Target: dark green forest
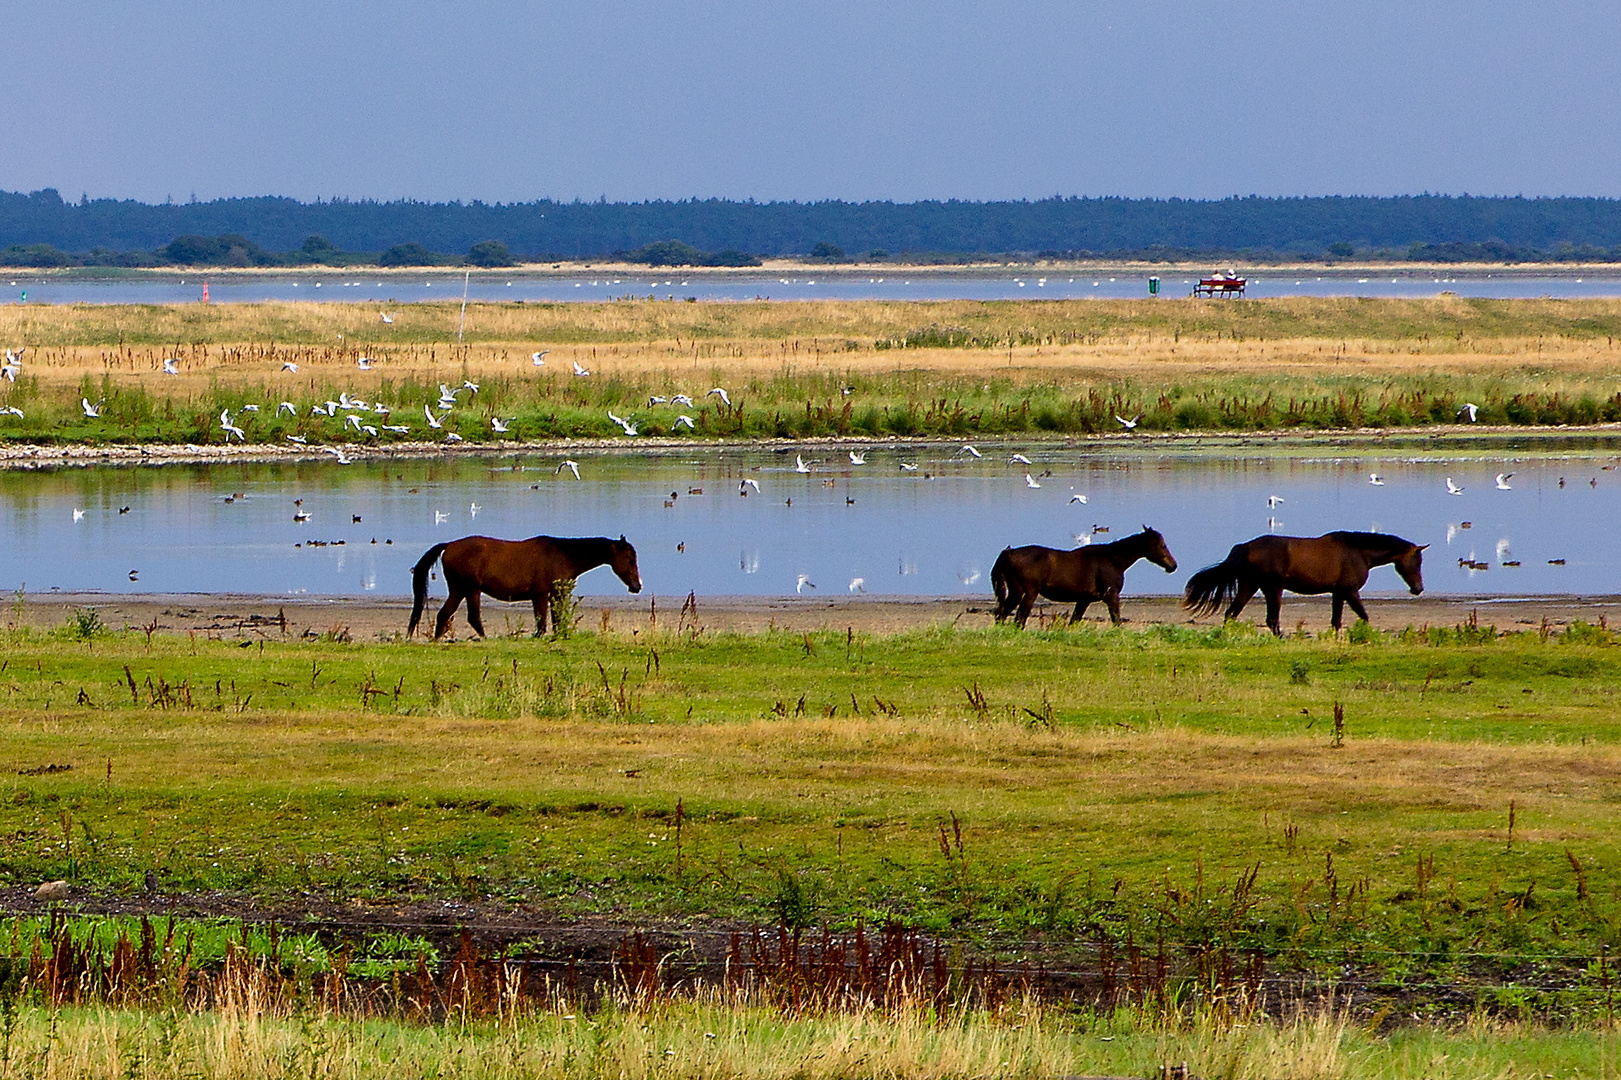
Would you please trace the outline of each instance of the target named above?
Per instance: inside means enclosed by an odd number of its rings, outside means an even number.
[[[1210,200],[1055,197],[1030,201],[764,202],[713,199],[628,203],[539,201],[509,204],[350,200],[305,202],[273,196],[159,204],[109,199],[64,200],[53,188],[25,194],[0,192],[0,263],[25,266],[290,265],[310,264],[503,265],[522,260],[572,260],[621,256],[668,264],[672,251],[693,265],[740,265],[759,257],[803,256],[830,261],[878,259],[947,262],[974,256],[1196,258],[1227,253],[1259,260],[1299,258],[1420,259],[1427,261],[1621,261],[1621,199],[1420,195],[1393,197],[1234,198]]]

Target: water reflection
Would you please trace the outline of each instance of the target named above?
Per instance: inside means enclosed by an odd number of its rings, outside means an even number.
[[[647,586],[658,593],[785,595],[815,583],[815,594],[985,594],[985,570],[1003,545],[1104,543],[1149,524],[1161,529],[1184,569],[1174,576],[1138,568],[1128,577],[1128,590],[1176,593],[1189,572],[1223,558],[1232,544],[1265,532],[1311,535],[1337,528],[1388,531],[1430,545],[1425,578],[1431,591],[1470,594],[1621,593],[1621,510],[1614,451],[1590,442],[1534,452],[1509,440],[1494,450],[1415,452],[1343,445],[1330,457],[1283,456],[1275,450],[1020,446],[969,459],[951,447],[871,448],[862,467],[849,464],[844,451],[682,450],[655,456],[573,451],[583,479],[555,472],[560,455],[424,461],[100,468],[0,474],[0,519],[9,542],[0,551],[0,587],[69,591],[404,595],[412,562],[432,543],[475,532],[498,536],[625,534],[637,545]],[[582,594],[618,592],[611,575],[582,578]],[[1378,570],[1369,592],[1400,592],[1395,574]],[[826,460],[807,475],[794,471],[798,453]],[[1008,461],[1016,448],[1032,463]],[[1448,476],[1463,493],[1447,494]]]

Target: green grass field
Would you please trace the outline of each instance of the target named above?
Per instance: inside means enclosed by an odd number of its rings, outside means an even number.
[[[24,884],[61,877],[99,891],[136,893],[148,868],[171,890],[225,889],[275,902],[304,890],[355,902],[438,896],[522,902],[562,916],[689,917],[835,927],[897,919],[1013,958],[1032,945],[1082,956],[1101,942],[1260,950],[1275,970],[1358,972],[1394,992],[1453,981],[1526,1015],[1592,1015],[1603,954],[1621,931],[1621,750],[1614,634],[1579,624],[1564,636],[1465,627],[1276,642],[1241,625],[1218,630],[933,630],[876,638],[839,634],[727,636],[640,625],[556,641],[513,638],[455,645],[187,638],[98,631],[87,616],[49,634],[13,630],[0,663],[9,787],[0,806],[0,879]]]

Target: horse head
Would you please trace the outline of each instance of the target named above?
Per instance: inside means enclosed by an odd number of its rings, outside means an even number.
[[[1430,545],[1410,545],[1408,549],[1393,561],[1393,565],[1404,581],[1408,584],[1411,594],[1416,596],[1422,593],[1424,587],[1421,574],[1422,551]]]
[[[611,555],[608,563],[613,571],[633,594],[641,592],[642,585],[634,547],[622,536],[616,541],[610,541]]]
[[[1162,535],[1156,530],[1144,524],[1142,536],[1146,539],[1147,545],[1145,555],[1150,561],[1160,566],[1168,573],[1174,572],[1177,568],[1177,561],[1169,550]]]

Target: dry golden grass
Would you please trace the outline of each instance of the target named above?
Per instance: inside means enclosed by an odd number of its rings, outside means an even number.
[[[12,307],[0,309],[0,342],[31,347],[28,370],[45,382],[76,382],[86,374],[170,385],[183,393],[215,380],[277,374],[283,359],[295,360],[305,376],[344,375],[360,390],[381,377],[441,377],[450,369],[476,376],[566,373],[575,359],[600,375],[759,376],[782,372],[876,374],[918,370],[965,376],[993,375],[1017,381],[1063,377],[1095,382],[1200,377],[1383,377],[1460,374],[1522,376],[1575,384],[1614,367],[1621,358],[1621,301],[1340,300],[1293,298],[1235,303],[1178,301],[649,303],[468,305],[465,345],[457,342],[458,304],[271,303],[250,305]],[[981,344],[955,348],[876,348],[930,326],[959,329]],[[166,379],[159,370],[164,356],[180,356],[185,375]],[[380,372],[368,377],[354,366],[360,354],[377,359]],[[546,370],[532,367],[529,353],[551,348]],[[394,312],[392,327],[378,317],[384,309]]]

